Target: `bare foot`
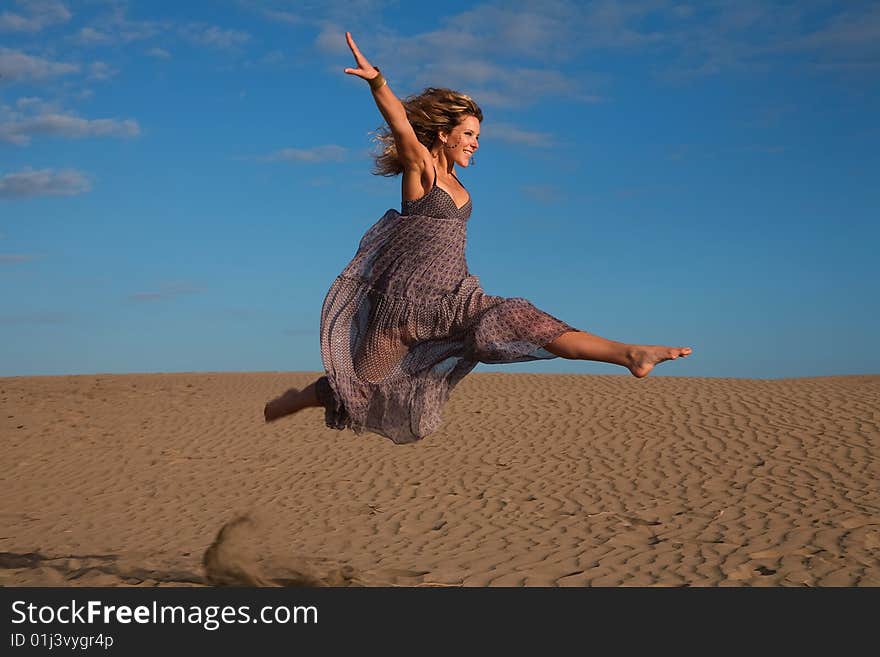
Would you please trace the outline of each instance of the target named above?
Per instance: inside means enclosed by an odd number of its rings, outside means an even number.
[[[630,363],[628,367],[633,375],[638,378],[642,378],[648,375],[656,364],[668,360],[672,360],[681,357],[685,357],[692,353],[692,349],[688,347],[640,346],[634,346],[629,354]]]
[[[300,410],[299,397],[299,390],[295,388],[291,388],[278,397],[265,404],[264,411],[265,422],[268,423],[294,413]]]

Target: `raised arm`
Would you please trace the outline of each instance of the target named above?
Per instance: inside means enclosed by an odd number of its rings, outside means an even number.
[[[405,108],[386,83],[375,87],[371,82],[371,87],[374,99],[382,115],[390,127],[397,149],[398,157],[405,170],[420,170],[428,158],[429,153],[426,147],[419,142],[413,129],[406,116]],[[350,33],[346,32],[347,42],[355,58],[357,68],[345,68],[343,72],[357,76],[368,81],[378,78],[380,72],[369,63],[359,50]]]

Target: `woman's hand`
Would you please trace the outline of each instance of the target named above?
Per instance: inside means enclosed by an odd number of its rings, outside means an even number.
[[[348,45],[354,56],[358,68],[344,68],[345,73],[354,75],[366,80],[372,79],[379,75],[379,71],[369,63],[359,50],[349,32],[345,33]]]
[[[422,164],[431,158],[427,150],[419,141],[412,126],[407,119],[406,111],[402,103],[393,93],[383,79],[373,82],[380,74],[379,70],[370,64],[359,50],[350,33],[346,32],[346,39],[357,64],[357,68],[345,68],[344,73],[354,75],[369,82],[374,100],[380,112],[390,128],[397,148],[398,157],[405,170],[418,168],[421,173]]]

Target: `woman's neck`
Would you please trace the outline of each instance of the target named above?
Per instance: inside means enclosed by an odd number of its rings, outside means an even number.
[[[446,156],[446,154],[441,147],[438,151],[432,151],[433,159],[438,171],[442,170],[445,175],[450,176],[450,175],[454,176],[454,161]]]

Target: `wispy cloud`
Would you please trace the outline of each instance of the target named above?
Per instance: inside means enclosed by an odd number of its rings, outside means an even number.
[[[0,32],[38,32],[49,26],[66,22],[71,19],[71,14],[62,2],[55,0],[17,0],[16,3],[19,8],[17,12],[3,11],[0,15]]]
[[[581,102],[596,102],[606,96],[601,91],[602,77],[560,69],[553,65],[574,58],[577,44],[584,38],[571,23],[582,12],[579,5],[562,0],[541,2],[539,8],[528,2],[489,2],[448,17],[439,16],[427,31],[399,34],[381,22],[383,2],[364,0],[358,2],[333,2],[299,6],[289,22],[315,29],[313,44],[317,51],[336,58],[349,57],[343,31],[350,28],[370,60],[386,66],[402,87],[453,86],[470,94],[481,104],[512,107],[533,103],[546,96],[560,96]],[[247,3],[270,21],[278,19],[278,3],[257,1]]]
[[[78,45],[97,47],[123,45],[138,41],[144,41],[160,36],[165,40],[181,40],[197,46],[220,50],[235,51],[241,49],[251,41],[252,37],[250,33],[242,30],[222,27],[206,22],[189,22],[181,23],[166,19],[158,20],[134,20],[127,17],[127,4],[113,4],[108,11],[92,20],[71,38]],[[170,58],[170,52],[165,48],[156,46],[145,51],[148,56],[166,59]]]
[[[729,72],[763,72],[774,66],[797,67],[804,71],[872,74],[880,69],[880,6],[875,2],[834,3],[829,0],[806,0],[770,3],[759,0],[712,0],[687,4],[677,0],[545,0],[537,5],[527,0],[488,1],[450,16],[441,16],[425,30],[400,33],[381,22],[381,7],[372,2],[357,3],[359,11],[347,12],[350,2],[333,2],[297,7],[297,22],[315,29],[314,50],[336,57],[347,56],[341,26],[351,30],[366,55],[387,68],[401,87],[452,86],[473,95],[481,104],[508,107],[524,105],[552,95],[582,102],[595,102],[607,98],[605,90],[617,73],[590,69],[591,63],[608,61],[606,53],[649,58],[646,67],[658,81],[685,82]],[[268,16],[267,2],[249,2]]]
[[[47,135],[69,138],[104,137],[114,137],[123,138],[134,137],[140,134],[140,127],[137,121],[131,119],[119,120],[110,118],[96,119],[86,119],[70,114],[50,111],[30,116],[24,116],[20,113],[9,113],[10,118],[0,121],[0,141],[21,145],[28,145],[33,137]]]
[[[264,9],[260,11],[264,16],[274,22],[283,23],[293,25],[297,25],[306,22],[304,18],[298,14],[289,11],[270,9]]]
[[[664,45],[673,62],[658,71],[660,78],[682,82],[732,71],[745,72],[764,72],[774,67],[793,66],[804,71],[840,71],[856,68],[867,70],[880,68],[880,10],[875,3],[867,2],[840,3],[836,10],[827,0],[803,0],[799,2],[768,3],[757,0],[716,0],[696,6],[690,19],[670,24],[664,32]]]
[[[46,100],[40,97],[34,96],[24,96],[19,98],[15,101],[15,105],[18,110],[45,113],[58,111],[60,106],[55,102]]]
[[[358,25],[370,20],[377,26],[381,26],[379,19],[384,9],[395,8],[400,3],[396,0],[332,0],[320,2],[303,2],[296,0],[242,0],[242,5],[253,10],[270,21],[298,25],[319,25],[323,22],[350,25]]]
[[[829,18],[825,24],[813,30],[807,30],[778,42],[771,47],[771,51],[788,52],[812,52],[821,54],[821,58],[812,64],[818,70],[880,70],[880,6],[875,2],[861,4],[855,3],[847,5],[843,11]]]
[[[321,51],[332,54],[351,54],[345,39],[345,30],[337,24],[330,22],[323,21],[319,27],[319,32],[315,40],[315,46]]]
[[[146,51],[146,55],[159,59],[171,59],[172,55],[169,51],[159,47],[155,47]]]
[[[204,292],[203,288],[195,286],[190,283],[181,281],[176,281],[160,285],[158,290],[139,292],[129,295],[128,299],[132,301],[136,301],[140,302],[145,301],[155,301]]]
[[[482,105],[490,106],[513,107],[532,104],[547,96],[565,97],[582,102],[597,102],[603,95],[585,87],[588,76],[577,76],[547,67],[543,68],[495,62],[489,56],[476,52],[470,54],[467,47],[450,50],[432,42],[440,34],[434,33],[420,41],[413,37],[398,38],[390,37],[379,43],[374,60],[392,62],[386,70],[418,91],[427,86],[442,86],[456,88],[466,92]]]
[[[0,82],[8,81],[17,82],[21,81],[40,80],[78,72],[81,67],[77,64],[73,64],[48,60],[40,57],[28,55],[21,51],[0,47]]]
[[[492,122],[485,134],[480,136],[492,140],[497,140],[520,145],[524,145],[534,147],[551,147],[556,145],[555,139],[551,133],[524,130],[512,124],[503,122]]]
[[[90,64],[88,80],[105,80],[115,76],[119,73],[119,69],[115,68],[103,61],[97,61]]]
[[[259,63],[267,65],[276,65],[284,63],[285,59],[285,54],[280,50],[276,49],[265,54],[259,59]]]
[[[118,37],[106,32],[88,26],[81,29],[73,39],[81,45],[105,45],[117,42]]]
[[[80,171],[69,169],[55,171],[51,169],[35,170],[28,168],[19,172],[0,176],[0,199],[12,200],[30,197],[53,196],[71,196],[80,194],[90,191],[92,185],[86,174]]]
[[[268,155],[257,158],[261,161],[268,161],[313,162],[336,162],[344,160],[349,150],[341,146],[331,144],[307,148],[284,148]]]
[[[96,47],[130,43],[145,40],[161,34],[165,34],[173,27],[173,23],[169,21],[149,20],[131,20],[126,16],[127,8],[124,4],[111,4],[106,12],[95,18],[87,25],[83,27],[72,37],[72,41],[80,45]]]
[[[565,196],[563,192],[558,186],[550,184],[534,184],[522,186],[521,190],[526,196],[543,203],[556,203],[564,200]]]
[[[587,39],[573,24],[584,13],[579,4],[547,1],[537,6],[527,2],[486,3],[451,16],[441,17],[426,31],[401,34],[381,25],[358,31],[357,23],[346,21],[365,53],[376,62],[384,62],[396,80],[415,90],[428,86],[449,86],[465,91],[483,105],[514,107],[531,104],[549,96],[563,97],[578,102],[596,102],[603,99],[603,76],[584,71],[582,64],[576,71],[559,65],[568,62],[578,54],[578,45]],[[320,51],[340,56],[347,53],[342,30],[329,20],[319,23],[315,46]]]
[[[179,27],[179,34],[185,39],[195,44],[221,50],[231,50],[240,48],[250,41],[251,36],[248,32],[232,29],[226,29],[213,25],[201,23],[192,23]]]

